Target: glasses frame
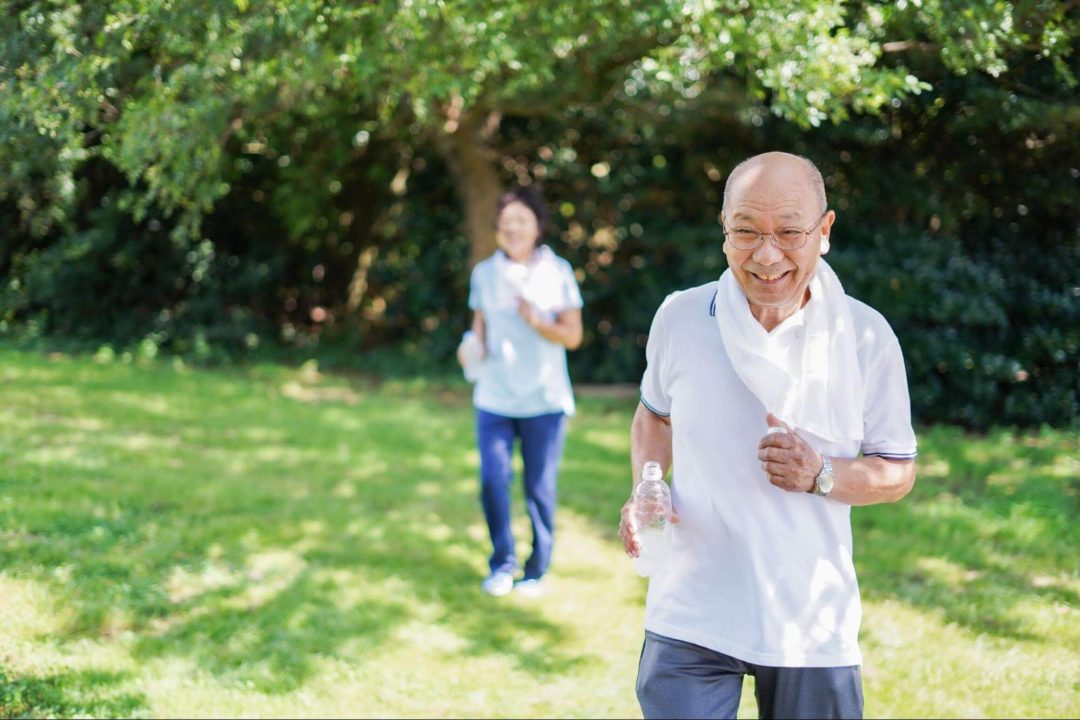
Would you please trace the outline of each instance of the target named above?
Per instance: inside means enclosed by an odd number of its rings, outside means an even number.
[[[799,230],[802,234],[802,240],[799,244],[792,246],[785,246],[781,244],[775,232],[769,233],[764,233],[755,229],[758,237],[752,245],[745,247],[737,243],[732,237],[734,231],[728,229],[726,222],[722,222],[724,237],[738,250],[755,250],[759,248],[766,236],[770,237],[772,243],[779,249],[783,251],[797,250],[805,247],[811,232],[817,228],[831,210],[827,206],[817,221],[808,228],[804,229],[789,227],[779,228],[776,232]]]

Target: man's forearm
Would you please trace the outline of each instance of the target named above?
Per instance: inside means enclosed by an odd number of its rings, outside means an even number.
[[[897,501],[906,495],[913,486],[915,478],[915,464],[913,460],[889,460],[875,456],[866,456],[852,459],[831,458],[835,480],[834,488],[829,497],[840,502],[851,505],[867,505]]]
[[[640,481],[642,468],[647,461],[658,461],[666,474],[672,463],[672,432],[669,418],[660,417],[651,411],[640,402],[632,423],[631,434],[632,488]]]

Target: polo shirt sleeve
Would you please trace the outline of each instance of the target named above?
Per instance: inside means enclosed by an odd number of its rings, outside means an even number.
[[[580,309],[584,305],[582,296],[572,267],[569,262],[564,261],[561,263],[562,269],[562,309]]]
[[[663,417],[671,416],[671,399],[668,388],[666,367],[668,354],[665,316],[666,300],[655,314],[648,336],[646,347],[646,357],[647,365],[641,383],[641,402],[656,415]]]
[[[470,278],[470,290],[468,300],[468,307],[474,311],[482,309],[481,265],[479,264],[473,268]]]
[[[911,422],[911,410],[907,379],[901,347],[891,330],[882,348],[871,364],[864,379],[865,396],[864,415],[864,437],[861,448],[862,454],[897,460],[907,460],[916,458],[916,438]]]

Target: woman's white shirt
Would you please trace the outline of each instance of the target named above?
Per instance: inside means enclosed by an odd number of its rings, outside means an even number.
[[[482,312],[485,323],[485,348],[487,356],[478,373],[473,396],[474,406],[488,412],[509,417],[531,417],[556,412],[574,415],[575,406],[564,347],[541,336],[518,314],[518,297],[524,298],[533,304],[546,322],[553,322],[560,312],[583,307],[582,297],[571,265],[545,246],[539,246],[527,264],[513,263],[501,250],[477,264],[471,275],[469,308]]]

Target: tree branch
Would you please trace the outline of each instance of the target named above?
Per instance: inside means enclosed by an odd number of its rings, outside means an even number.
[[[885,53],[894,53],[905,52],[911,50],[917,50],[924,53],[931,53],[938,52],[942,47],[940,43],[935,43],[911,40],[905,40],[903,41],[893,41],[887,42],[882,45],[882,51]]]

